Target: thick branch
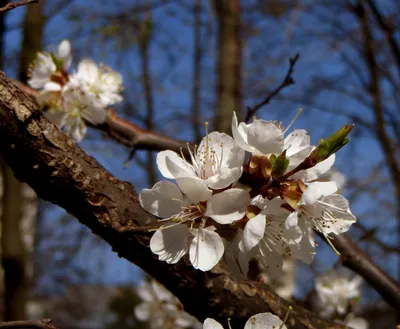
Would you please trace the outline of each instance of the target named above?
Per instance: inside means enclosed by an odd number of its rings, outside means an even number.
[[[156,219],[141,209],[135,190],[129,183],[120,181],[107,172],[96,160],[86,154],[64,134],[44,117],[34,102],[1,73],[0,78],[0,155],[13,170],[17,178],[29,184],[39,196],[62,207],[72,214],[95,233],[108,242],[116,253],[139,266],[162,283],[180,299],[187,311],[202,321],[208,316],[225,323],[228,317],[232,318],[233,326],[238,328],[243,325],[248,318],[256,313],[269,311],[283,318],[289,304],[280,298],[261,283],[241,282],[232,279],[222,263],[209,272],[198,271],[191,267],[187,258],[172,266],[157,260],[148,247],[149,237],[136,235],[134,231],[140,225],[155,223]],[[294,309],[286,325],[293,329],[345,329],[345,326],[323,320],[297,305],[293,305]]]

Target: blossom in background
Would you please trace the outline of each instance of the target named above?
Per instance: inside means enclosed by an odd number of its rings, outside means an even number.
[[[317,277],[315,281],[315,288],[318,299],[318,307],[321,311],[321,316],[326,317],[330,317],[336,313],[340,315],[347,314],[350,303],[358,300],[361,295],[361,285],[362,281],[361,277],[357,276],[352,277],[350,272],[346,270],[337,271],[331,270],[322,275]]]
[[[165,224],[158,229],[152,237],[150,243],[151,250],[162,260],[172,264],[177,262],[189,251],[190,261],[195,268],[205,271],[209,270],[217,264],[224,252],[223,240],[215,230],[215,224],[227,225],[244,217],[246,209],[250,199],[248,192],[244,190],[234,188],[215,194],[205,186],[193,183],[200,178],[188,177],[177,178],[178,186],[168,181],[162,181],[155,184],[152,189],[144,189],[139,196],[140,203],[143,208],[154,215],[161,218],[166,219]]]
[[[92,100],[92,97],[83,90],[80,85],[75,85],[70,82],[64,87],[61,102],[61,106],[57,108],[51,107],[46,113],[46,117],[61,129],[63,128],[66,134],[70,136],[74,141],[79,142],[83,139],[86,134],[87,129],[85,121],[87,121],[95,125],[103,123],[106,118],[106,113],[104,108]]]
[[[69,40],[63,40],[58,46],[55,53],[45,52],[39,52],[35,61],[31,66],[29,72],[30,78],[27,83],[33,88],[38,89],[43,89],[44,92],[61,91],[62,85],[60,79],[62,77],[62,73],[68,69],[72,62],[71,47]],[[58,70],[59,74],[56,74]]]
[[[79,63],[77,72],[70,76],[70,80],[81,87],[85,92],[92,96],[93,102],[94,103],[98,102],[98,105],[104,107],[118,103],[122,101],[122,97],[120,93],[122,90],[122,76],[118,73],[105,66],[99,66],[93,61],[89,59],[85,59]]]
[[[140,321],[148,321],[150,329],[156,329],[195,328],[200,328],[201,326],[199,321],[184,311],[182,305],[177,298],[173,295],[163,286],[153,279],[149,282],[145,281],[137,288],[137,294],[143,301],[135,307],[134,312],[135,317]]]
[[[86,122],[96,125],[104,123],[106,119],[106,107],[122,101],[120,93],[122,89],[122,75],[104,66],[98,67],[92,60],[84,60],[79,63],[77,72],[70,74],[66,71],[70,68],[72,60],[71,51],[71,43],[67,40],[63,40],[59,45],[54,53],[38,53],[38,57],[30,70],[30,78],[28,82],[31,87],[40,90],[38,100],[42,107],[46,109],[46,116],[56,125],[78,143],[83,139],[87,131]]]
[[[245,152],[237,146],[234,140],[226,134],[217,132],[213,132],[208,135],[208,131],[202,140],[198,148],[196,147],[193,152],[189,148],[191,163],[187,162],[185,158],[172,151],[163,151],[158,153],[157,160],[158,167],[161,173],[165,178],[174,179],[185,177],[193,177],[193,184],[200,184],[215,190],[223,189],[237,182],[242,174]]]
[[[356,317],[353,313],[349,313],[343,321],[344,324],[349,327],[353,329],[367,329],[369,328],[369,324],[364,318],[360,317]]]
[[[285,325],[287,315],[285,321],[280,320],[278,317],[270,313],[259,313],[249,318],[244,327],[244,329],[288,329]],[[223,329],[223,326],[218,322],[211,318],[207,318],[204,322],[203,329]]]

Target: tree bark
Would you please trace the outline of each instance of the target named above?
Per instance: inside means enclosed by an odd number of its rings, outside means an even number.
[[[4,272],[4,320],[7,321],[26,319],[26,302],[28,297],[29,287],[29,280],[27,268],[27,254],[26,247],[23,241],[21,226],[22,214],[22,206],[24,199],[22,194],[23,188],[23,184],[15,178],[13,172],[6,165],[2,164],[3,184],[4,192],[2,202],[3,207],[1,244],[2,252],[2,264]],[[23,38],[20,56],[19,79],[25,83],[27,80],[27,75],[29,64],[35,59],[37,51],[40,50],[44,23],[45,19],[43,14],[44,0],[36,4],[27,6],[23,26]]]
[[[232,114],[234,110],[240,119],[242,112],[241,75],[241,63],[242,57],[241,53],[240,18],[240,0],[214,0],[218,25],[217,54],[216,72],[217,74],[217,88],[216,92],[217,98],[215,122],[214,123],[214,129],[220,132],[230,133]]]
[[[250,316],[257,313],[269,311],[283,318],[287,311],[289,305],[261,283],[248,282],[240,282],[231,278],[222,262],[211,271],[205,272],[195,270],[185,258],[173,266],[157,260],[148,247],[150,234],[137,232],[140,225],[155,223],[156,219],[147,213],[140,207],[135,189],[128,183],[120,181],[109,173],[94,159],[86,154],[64,134],[44,117],[34,102],[1,73],[0,76],[0,155],[13,170],[17,178],[28,183],[42,198],[59,205],[78,218],[81,222],[106,241],[118,255],[138,265],[163,284],[180,299],[187,311],[202,321],[208,316],[225,323],[227,317],[232,318],[232,327],[241,327]],[[293,329],[345,329],[345,326],[320,319],[314,314],[294,304],[294,308],[287,322],[287,327]]]

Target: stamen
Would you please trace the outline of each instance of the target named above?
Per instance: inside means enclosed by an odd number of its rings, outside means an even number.
[[[227,320],[229,329],[232,329],[230,321],[232,320],[229,318]]]
[[[280,325],[279,329],[282,329],[286,322],[289,316],[289,315],[293,308],[291,307],[293,306],[289,306],[288,309],[288,310],[282,324]]]
[[[290,123],[284,131],[283,133],[285,134],[290,128],[297,119],[302,112],[304,110],[301,108],[300,107],[297,113]]]
[[[324,236],[328,243],[334,251],[338,256],[341,256],[341,254],[334,246],[330,240],[331,238],[329,236],[325,235]]]

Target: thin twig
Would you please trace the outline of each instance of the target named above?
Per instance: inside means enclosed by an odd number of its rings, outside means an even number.
[[[18,321],[14,321],[4,322],[0,323],[0,328],[2,329],[7,328],[23,328],[44,329],[58,329],[57,327],[51,324],[52,320],[50,319],[42,319],[38,320],[34,320]]]
[[[34,3],[38,3],[40,1],[38,0],[24,0],[17,2],[13,2],[9,3],[6,5],[0,8],[0,12],[4,12],[12,10],[18,7],[23,6]]]
[[[248,122],[255,114],[259,109],[270,102],[275,96],[279,94],[281,90],[295,83],[292,77],[293,72],[294,68],[295,65],[300,56],[301,55],[297,54],[295,56],[289,59],[289,61],[290,65],[285,77],[279,86],[274,90],[261,102],[253,107],[247,107],[247,115],[245,121],[246,122]]]

